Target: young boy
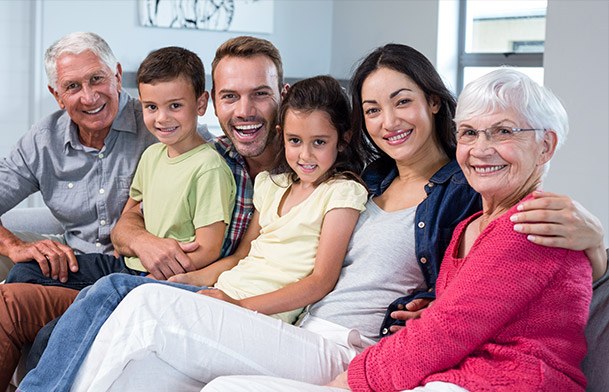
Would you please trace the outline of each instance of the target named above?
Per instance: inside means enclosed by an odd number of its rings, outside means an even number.
[[[235,198],[235,182],[232,173],[224,160],[211,145],[206,143],[197,131],[197,118],[205,113],[209,96],[205,89],[205,76],[203,64],[196,54],[186,49],[175,47],[166,47],[150,53],[140,66],[137,73],[138,88],[146,127],[161,142],[149,147],[142,155],[131,186],[130,195],[125,210],[142,201],[144,220],[147,230],[158,237],[172,238],[180,242],[196,241],[198,248],[188,254],[195,268],[200,269],[219,258],[226,229],[229,224]],[[146,270],[137,257],[127,257],[126,262],[127,268],[140,271]]]
[[[131,209],[140,203],[147,231],[157,237],[170,238],[180,242],[195,242],[196,249],[186,255],[197,270],[219,259],[227,226],[230,222],[236,191],[234,177],[224,160],[211,145],[207,143],[197,131],[197,118],[205,113],[209,96],[205,89],[204,65],[196,54],[186,49],[175,47],[166,47],[151,52],[141,64],[137,73],[137,82],[146,128],[161,142],[149,146],[142,155],[133,179],[124,212]],[[101,254],[85,254],[77,256],[79,271],[69,273],[68,281],[63,283],[43,276],[36,262],[20,263],[17,267],[30,269],[26,275],[22,271],[19,275],[35,276],[35,282],[48,285],[59,285],[71,288],[81,289],[94,283],[97,279],[114,272],[123,272],[138,275],[147,275],[147,269],[137,257],[117,257]],[[165,275],[170,276],[178,271],[167,271]],[[24,283],[34,280],[19,280]]]

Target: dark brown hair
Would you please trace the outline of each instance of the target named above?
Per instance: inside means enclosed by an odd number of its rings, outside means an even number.
[[[388,162],[394,161],[376,146],[372,140],[365,125],[361,93],[363,84],[369,75],[380,68],[387,68],[403,74],[413,80],[424,93],[428,103],[437,98],[439,105],[439,111],[434,115],[435,137],[441,148],[450,159],[454,159],[456,147],[454,117],[456,101],[452,93],[447,89],[437,71],[428,59],[421,53],[409,46],[400,44],[388,44],[376,49],[364,58],[357,68],[352,78],[350,87],[351,91],[353,108],[353,116],[352,127],[355,133],[363,132],[369,143],[375,147],[377,156]]]
[[[299,81],[290,87],[280,106],[278,118],[279,134],[276,139],[278,155],[272,173],[291,173],[293,181],[298,181],[298,177],[286,161],[283,136],[285,121],[288,110],[309,113],[318,110],[327,114],[338,135],[338,154],[333,166],[316,183],[321,183],[331,178],[341,177],[355,180],[363,184],[358,174],[362,171],[369,154],[359,133],[352,133],[350,123],[351,111],[348,96],[337,80],[329,76],[317,76]]]
[[[168,81],[183,77],[192,83],[196,98],[201,96],[205,90],[205,75],[204,66],[200,58],[193,52],[183,48],[177,47],[165,47],[160,49],[150,52],[141,64],[137,72],[137,83],[151,84],[160,81]]]
[[[215,71],[219,62],[224,58],[230,56],[234,57],[249,58],[260,55],[268,57],[272,61],[276,68],[279,86],[277,87],[281,92],[283,85],[283,70],[281,57],[279,51],[270,41],[263,39],[250,36],[240,36],[228,40],[218,47],[214,58],[212,62],[212,80],[214,80]]]

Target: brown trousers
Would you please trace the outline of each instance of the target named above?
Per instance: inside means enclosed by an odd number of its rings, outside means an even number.
[[[39,330],[49,322],[63,314],[76,297],[79,291],[60,287],[43,286],[34,284],[20,283],[12,283],[10,284],[0,284],[0,391],[5,391],[19,362],[22,348],[26,345],[33,342]]]

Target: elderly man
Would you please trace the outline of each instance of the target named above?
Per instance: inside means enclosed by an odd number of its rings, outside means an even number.
[[[74,253],[111,253],[113,249],[110,239],[110,231],[117,220],[127,199],[131,179],[142,151],[155,140],[145,127],[139,102],[122,90],[122,69],[109,46],[101,37],[92,33],[72,33],[63,37],[49,47],[45,54],[45,67],[48,78],[48,88],[61,109],[38,122],[21,138],[8,157],[0,160],[0,216],[31,194],[40,191],[46,205],[63,226],[65,234],[51,238],[22,233],[12,233],[0,225],[0,280],[4,279],[13,263],[36,260],[44,274],[62,282],[67,280],[68,270],[75,271],[86,266],[77,265]]]
[[[122,69],[107,43],[95,33],[78,33],[67,34],[49,47],[45,54],[45,67],[48,78],[48,88],[61,109],[38,122],[23,136],[9,156],[0,161],[0,216],[33,193],[39,190],[46,205],[66,230],[62,236],[38,236],[31,233],[12,233],[0,225],[0,281],[4,280],[13,263],[36,260],[44,274],[61,282],[67,281],[68,271],[88,268],[77,264],[74,253],[111,253],[113,249],[110,239],[110,231],[119,217],[128,196],[129,187],[140,156],[145,148],[157,140],[145,129],[140,103],[122,90]],[[24,327],[18,333],[27,341],[31,341],[41,327],[62,312],[71,303],[77,292],[73,290],[25,284],[1,285],[0,315],[11,316],[0,321],[2,331],[7,321]],[[18,356],[11,356],[8,349],[2,348],[0,358],[0,390],[4,390]],[[18,354],[19,348],[13,339],[10,343]]]

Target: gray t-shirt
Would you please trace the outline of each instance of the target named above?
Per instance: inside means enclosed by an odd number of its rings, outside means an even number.
[[[320,301],[310,306],[309,313],[314,316],[348,328],[356,329],[367,338],[377,340],[380,328],[387,306],[396,298],[427,287],[423,275],[416,261],[414,233],[414,222],[416,206],[404,210],[385,212],[370,199],[366,205],[366,210],[361,214],[349,244],[346,256],[336,288]]]

